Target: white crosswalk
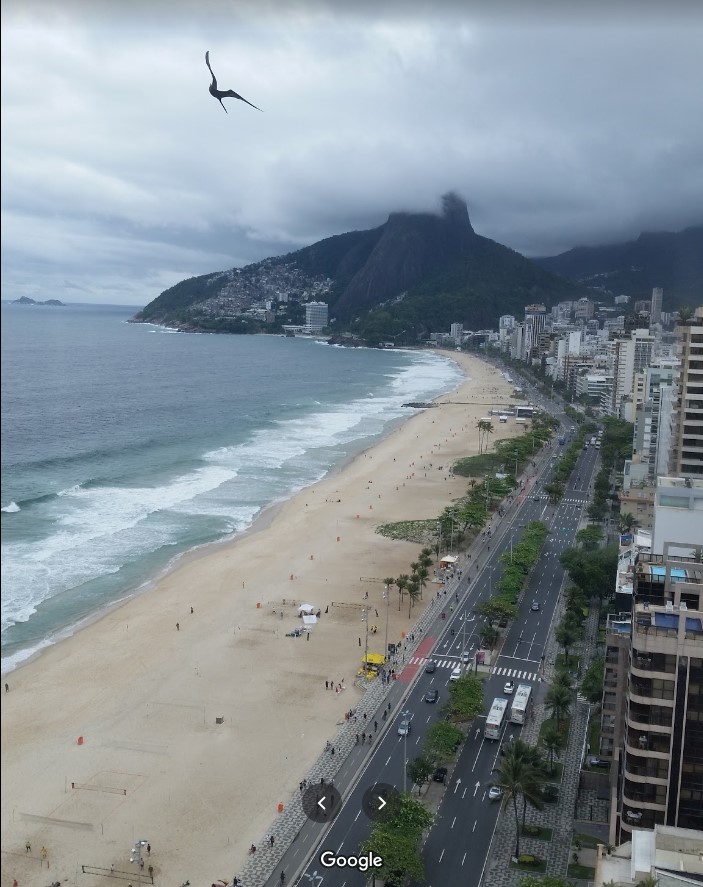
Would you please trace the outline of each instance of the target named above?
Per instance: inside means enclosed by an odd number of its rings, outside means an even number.
[[[519,680],[534,681],[537,679],[537,673],[512,668],[500,667],[494,669],[491,674],[508,678],[512,677]],[[452,657],[454,658],[442,659],[438,658],[433,660],[438,668],[447,668],[454,669],[460,662],[460,657]],[[409,665],[425,665],[429,659],[422,657],[411,657]]]
[[[433,659],[433,660],[438,668],[449,668],[454,669],[460,662],[460,657],[456,657],[449,659]],[[421,665],[423,666],[427,663],[428,659],[421,657],[411,657],[409,665]]]
[[[513,677],[520,680],[535,681],[537,677],[537,673],[519,670],[517,669],[502,667],[498,667],[493,670],[492,674],[508,678]]]

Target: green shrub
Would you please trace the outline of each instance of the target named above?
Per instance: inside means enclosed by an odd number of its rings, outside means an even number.
[[[518,864],[524,866],[539,866],[541,863],[541,859],[535,855],[529,854],[523,854],[518,857]]]
[[[522,834],[529,836],[536,836],[541,834],[541,828],[533,825],[525,825],[522,830]]]
[[[544,785],[541,792],[543,800],[548,803],[555,803],[558,799],[558,790],[556,786],[550,783],[546,783],[548,784]]]

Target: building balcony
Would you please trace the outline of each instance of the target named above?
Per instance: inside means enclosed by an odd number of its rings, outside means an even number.
[[[631,674],[637,676],[644,678],[657,678],[665,680],[673,680],[675,675],[675,668],[670,670],[666,670],[661,667],[657,667],[653,665],[647,666],[642,665],[640,659],[635,658],[632,662],[631,669]]]
[[[648,760],[638,764],[642,759],[638,758],[625,758],[624,771],[626,778],[636,782],[649,781],[655,781],[659,784],[668,784],[668,763],[660,761]]]
[[[673,708],[670,719],[666,719],[659,715],[653,715],[647,716],[639,712],[634,712],[628,711],[626,719],[629,727],[634,731],[646,731],[650,730],[656,733],[667,734],[671,732],[672,728]]]
[[[659,760],[670,760],[670,742],[661,743],[654,741],[654,735],[652,734],[644,738],[648,741],[646,745],[640,744],[641,735],[633,734],[629,730],[625,740],[625,745],[629,759],[630,755]]]
[[[639,703],[646,706],[651,705],[653,701],[658,705],[674,707],[674,691],[673,687],[669,690],[654,689],[647,686],[638,686],[631,681],[628,692],[628,699],[632,702]]]
[[[655,824],[663,824],[665,819],[665,810],[661,809],[653,810],[642,809],[637,805],[632,805],[627,807],[623,806],[621,817],[621,829],[631,834],[633,828],[640,828],[652,830],[654,829]]]
[[[630,808],[634,810],[649,811],[666,811],[666,801],[651,801],[651,794],[646,792],[636,792],[624,785],[623,789],[622,800],[624,808]]]

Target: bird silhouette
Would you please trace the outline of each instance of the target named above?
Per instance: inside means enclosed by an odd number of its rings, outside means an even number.
[[[230,97],[241,100],[257,110],[262,110],[232,90],[220,90],[217,86],[217,81],[209,61],[209,51],[207,51],[205,57],[207,66],[212,76],[212,82],[209,88],[209,93],[219,101],[226,113],[228,112],[222,101],[223,97]]]

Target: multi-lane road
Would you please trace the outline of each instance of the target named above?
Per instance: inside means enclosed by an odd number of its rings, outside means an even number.
[[[594,447],[582,452],[562,501],[556,507],[549,505],[541,489],[551,478],[554,457],[561,450],[555,444],[538,463],[534,473],[487,537],[480,553],[466,565],[458,584],[436,602],[437,616],[422,645],[423,654],[412,658],[391,690],[391,717],[378,719],[372,749],[356,747],[335,780],[343,796],[340,811],[330,825],[308,824],[280,864],[291,882],[322,887],[362,887],[369,881],[366,875],[351,868],[324,868],[319,855],[326,850],[341,856],[354,856],[370,833],[371,823],[362,806],[364,796],[374,785],[391,785],[401,791],[411,789],[404,764],[420,754],[427,729],[441,717],[441,705],[448,700],[451,670],[466,658],[473,662],[484,620],[471,614],[478,603],[494,595],[502,569],[500,556],[518,542],[525,523],[544,520],[550,531],[519,607],[518,617],[505,629],[497,658],[484,685],[486,708],[502,691],[506,680],[532,684],[534,696],[545,691],[540,679],[544,652],[564,574],[558,555],[572,544],[586,509],[598,455]],[[488,799],[488,786],[503,742],[520,733],[520,726],[506,725],[500,741],[483,739],[484,719],[477,719],[448,777],[436,821],[421,851],[429,887],[458,883],[472,887],[480,882],[500,805]],[[408,736],[397,735],[399,722],[408,719],[412,725]],[[437,688],[440,700],[434,704],[424,701],[427,691]],[[434,673],[424,671],[427,658],[437,663]],[[373,732],[373,721],[369,719],[367,732]],[[278,871],[269,884],[278,883]]]

